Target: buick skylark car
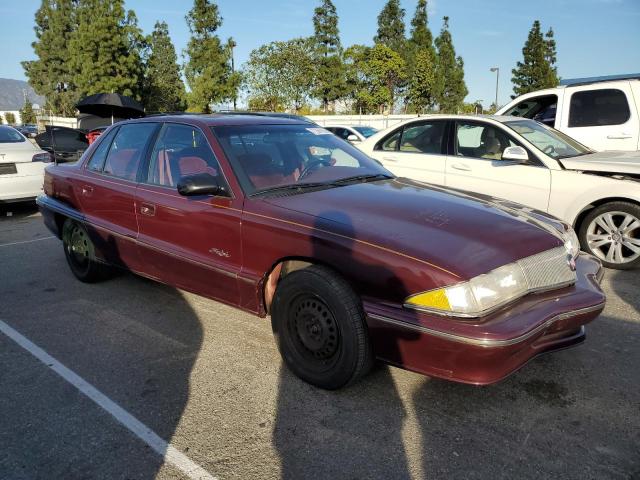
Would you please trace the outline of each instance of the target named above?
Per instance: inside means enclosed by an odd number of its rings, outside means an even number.
[[[603,310],[605,298],[598,285],[602,265],[596,258],[578,252],[576,236],[570,227],[548,216],[400,178],[325,129],[296,120],[269,117],[216,115],[156,117],[123,122],[108,128],[77,163],[47,167],[44,194],[38,201],[47,226],[61,238],[71,272],[81,281],[90,282],[104,278],[114,266],[214,299],[262,317],[269,315],[283,360],[296,375],[316,386],[335,390],[365,375],[375,358],[416,372],[472,384],[489,384],[506,377],[538,354],[580,343],[585,337],[584,326]]]

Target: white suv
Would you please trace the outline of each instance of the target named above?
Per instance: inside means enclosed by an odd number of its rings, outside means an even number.
[[[579,79],[562,81],[559,87],[532,92],[518,97],[500,109],[496,114],[531,118],[563,132],[592,149],[598,151],[614,150],[633,151],[640,150],[640,74],[615,77],[603,77],[599,79]]]

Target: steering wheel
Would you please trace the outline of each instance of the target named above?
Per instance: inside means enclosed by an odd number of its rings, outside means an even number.
[[[548,154],[554,153],[555,151],[554,147],[552,145],[548,145],[543,149],[543,153]]]
[[[317,159],[309,162],[302,171],[297,179],[300,180],[317,169],[318,167],[323,166],[331,166],[331,161],[324,159]]]

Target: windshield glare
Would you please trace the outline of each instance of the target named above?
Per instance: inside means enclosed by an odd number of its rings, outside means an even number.
[[[21,135],[18,131],[11,127],[5,127],[0,127],[0,143],[18,143],[26,141],[25,137]]]
[[[211,127],[220,142],[237,176],[245,191],[250,194],[274,188],[295,185],[302,186],[306,184],[330,184],[338,180],[363,175],[392,175],[376,162],[348,143],[322,128],[305,125],[243,125],[233,126]]]
[[[559,159],[573,157],[586,154],[592,152],[588,148],[574,140],[568,136],[552,128],[530,120],[504,122],[507,126],[523,137],[545,154],[555,159]]]
[[[372,127],[362,126],[354,126],[353,128],[361,134],[366,138],[368,138],[378,132],[378,130]]]

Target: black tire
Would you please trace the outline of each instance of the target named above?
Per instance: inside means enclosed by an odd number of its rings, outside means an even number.
[[[640,206],[629,202],[610,202],[592,209],[585,217],[579,227],[578,236],[583,250],[599,258],[605,267],[620,270],[634,269],[640,266],[640,255],[635,256],[634,252],[627,247],[630,238],[635,244],[631,246],[635,248],[640,237],[640,227],[623,234],[619,231],[612,234],[597,225],[596,220],[604,214],[612,213],[614,225],[620,228],[625,216],[632,216],[640,222]],[[614,247],[620,245],[623,257],[629,258],[629,261],[608,261],[607,256],[610,248]],[[604,241],[611,240],[598,248],[597,243],[590,244],[588,236],[591,231],[603,236]]]
[[[62,233],[63,246],[67,262],[74,276],[81,281],[87,283],[92,283],[103,280],[111,276],[111,268],[108,266],[95,260],[95,248],[90,238],[86,229],[81,223],[68,219],[64,223]]]
[[[373,358],[365,318],[360,299],[343,279],[325,267],[313,265],[289,274],[280,281],[274,296],[271,313],[272,327],[281,355],[291,371],[306,382],[321,388],[334,390],[355,382],[371,369]]]

